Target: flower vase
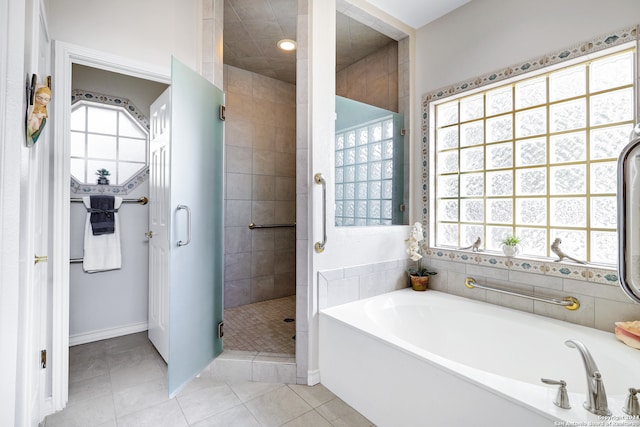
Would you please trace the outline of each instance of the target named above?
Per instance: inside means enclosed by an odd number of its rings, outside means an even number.
[[[423,291],[427,290],[428,281],[430,276],[420,276],[410,275],[410,280],[412,289],[415,291]]]
[[[502,245],[502,249],[505,256],[510,257],[517,255],[519,252],[519,247],[517,246],[506,245]]]

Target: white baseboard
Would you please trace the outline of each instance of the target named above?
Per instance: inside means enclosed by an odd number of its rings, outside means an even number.
[[[312,370],[308,371],[308,383],[307,385],[311,386],[320,383],[320,371],[316,369],[317,370]]]
[[[44,399],[43,405],[41,409],[41,419],[39,425],[39,426],[43,426],[45,425],[44,421],[46,417],[46,416],[50,415],[54,413],[52,399],[51,397],[48,397]]]
[[[121,336],[144,331],[148,329],[148,322],[139,322],[141,323],[132,324],[124,326],[93,331],[75,335],[69,337],[69,345],[72,346]]]

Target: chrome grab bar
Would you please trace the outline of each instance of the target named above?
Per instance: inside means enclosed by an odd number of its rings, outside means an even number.
[[[514,291],[491,286],[478,284],[475,279],[471,277],[467,277],[465,280],[465,286],[470,289],[475,288],[488,290],[513,296],[516,296],[531,299],[533,300],[562,306],[571,311],[576,310],[580,307],[579,301],[574,297],[566,297],[561,300],[553,298],[541,297],[518,291]]]
[[[631,135],[630,142],[622,151],[618,159],[618,164],[617,179],[618,183],[617,192],[617,219],[618,239],[619,243],[618,250],[618,267],[617,265],[618,277],[620,286],[627,296],[635,302],[640,303],[640,293],[635,291],[628,279],[628,273],[627,264],[630,260],[633,264],[633,259],[629,260],[627,252],[636,252],[640,242],[628,241],[627,231],[637,232],[637,227],[631,226],[628,227],[627,220],[627,211],[629,202],[633,203],[633,200],[627,200],[627,170],[626,166],[627,160],[632,159],[636,161],[640,161],[640,155],[636,149],[640,144],[640,124],[635,126]],[[636,170],[636,178],[640,183],[640,170]],[[636,250],[626,247],[630,245],[636,246]],[[636,212],[636,216],[640,216],[640,212]],[[629,221],[635,221],[631,217]],[[636,225],[639,219],[635,219]],[[635,192],[639,191],[636,187]],[[629,198],[633,198],[632,194]]]
[[[272,228],[273,228],[295,227],[296,226],[295,222],[294,224],[271,224],[257,225],[253,222],[248,225],[248,228],[251,230],[255,229]]]
[[[179,247],[188,245],[191,241],[191,212],[190,208],[186,205],[179,204],[177,207],[177,210],[186,210],[187,214],[187,239],[185,243],[181,240],[178,241],[177,244]]]
[[[316,252],[321,254],[324,250],[327,242],[326,225],[326,182],[324,178],[321,173],[317,173],[314,177],[315,184],[322,184],[322,208],[323,230],[323,242],[316,242],[314,246]]]

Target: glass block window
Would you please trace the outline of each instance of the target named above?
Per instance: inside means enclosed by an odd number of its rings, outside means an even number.
[[[72,105],[71,122],[70,164],[72,177],[82,184],[96,184],[97,176],[95,172],[99,169],[106,169],[111,173],[108,177],[111,185],[122,185],[147,167],[148,137],[148,131],[135,120],[125,108],[104,104],[86,101],[80,101]]]
[[[616,162],[621,149],[628,143],[635,116],[634,96],[635,50],[607,54],[541,75],[531,76],[477,93],[447,99],[432,106],[431,125],[435,130],[433,147],[435,194],[435,228],[431,244],[440,247],[466,247],[481,236],[486,251],[500,251],[500,241],[509,233],[521,237],[523,256],[554,257],[549,244],[561,237],[563,250],[574,257],[594,263],[615,264],[617,255],[616,214]]]
[[[391,115],[387,117],[337,132],[335,143],[336,187],[336,226],[356,225],[391,225],[393,220],[394,136],[394,119]]]

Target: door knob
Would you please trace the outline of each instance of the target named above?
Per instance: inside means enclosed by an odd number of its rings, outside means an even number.
[[[151,238],[153,237],[153,231],[149,230],[151,231],[146,232],[145,235],[146,237]]]
[[[47,262],[48,260],[48,256],[40,256],[34,255],[34,264],[36,264],[42,262]]]

